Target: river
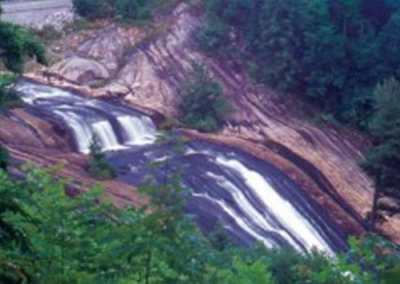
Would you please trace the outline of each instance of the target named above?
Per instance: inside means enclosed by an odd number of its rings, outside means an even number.
[[[186,213],[192,215],[203,232],[210,234],[216,228],[222,226],[227,230],[234,240],[245,245],[260,241],[269,247],[291,247],[299,251],[309,252],[315,249],[331,255],[346,248],[346,234],[324,208],[309,197],[304,189],[271,164],[256,158],[238,149],[214,144],[204,141],[189,139],[173,139],[178,133],[169,136],[168,142],[162,143],[158,142],[163,135],[158,132],[156,126],[148,116],[128,107],[100,100],[90,99],[71,92],[30,82],[21,82],[17,88],[21,98],[29,108],[36,109],[66,126],[74,138],[74,149],[87,155],[93,135],[97,136],[110,162],[118,172],[118,179],[137,187],[145,184],[149,175],[155,182],[162,183],[166,177],[175,172],[182,174],[181,182],[186,191]],[[154,162],[158,162],[158,167],[153,166]]]

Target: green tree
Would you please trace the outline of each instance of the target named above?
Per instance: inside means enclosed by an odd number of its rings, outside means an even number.
[[[252,43],[250,47],[252,52],[256,54],[256,58],[259,66],[259,70],[258,79],[284,93],[292,91],[299,87],[298,77],[300,69],[298,58],[298,52],[301,44],[300,39],[304,31],[302,26],[304,22],[302,11],[299,1],[286,0],[272,1],[265,1],[262,10],[262,17],[260,17],[260,25],[259,40]]]
[[[182,284],[260,283],[289,284],[376,284],[380,274],[385,271],[391,278],[400,260],[398,248],[393,244],[376,237],[360,240],[352,239],[350,252],[333,260],[319,253],[305,254],[284,250],[270,250],[261,245],[245,248],[230,246],[216,250],[205,237],[201,235],[191,219],[183,213],[179,195],[166,199],[178,201],[174,204],[162,204],[159,193],[151,188],[142,190],[155,199],[146,206],[134,209],[131,205],[119,209],[106,199],[99,188],[71,197],[66,194],[69,184],[55,177],[56,172],[44,171],[29,165],[26,169],[26,177],[18,180],[9,178],[5,172],[0,171],[0,282],[5,283],[30,283],[37,284],[72,283],[81,284],[114,283],[163,284],[167,283]]]
[[[375,184],[375,191],[372,211],[371,216],[371,224],[373,227],[377,219],[378,207],[378,200],[383,195],[398,195],[400,182],[400,174],[399,170],[400,166],[400,83],[394,79],[390,79],[385,81],[377,86],[374,93],[376,110],[372,121],[369,128],[373,139],[373,145],[366,154],[366,158],[362,165],[365,170],[370,176],[374,178]]]
[[[0,22],[0,38],[2,39],[0,42],[0,60],[4,63],[5,67],[11,71],[18,73],[22,73],[23,71],[24,63],[27,58],[36,58],[37,61],[42,64],[48,64],[45,55],[45,49],[38,39],[30,33],[24,28],[20,26],[8,23]]]
[[[74,7],[78,14],[84,17],[92,19],[111,18],[115,18],[119,20],[129,21],[142,20],[148,19],[150,16],[150,10],[149,1],[145,0],[118,0],[114,1],[108,0],[73,0]]]
[[[100,18],[110,17],[112,13],[112,6],[109,1],[105,0],[73,0],[73,4],[76,11],[80,16],[93,19]]]
[[[148,4],[148,1],[144,0],[116,0],[114,5],[115,13],[115,17],[119,19],[135,21],[133,20],[144,20],[149,18],[150,16],[150,8]]]
[[[222,124],[224,115],[228,112],[230,108],[228,103],[223,97],[222,89],[217,82],[213,81],[208,71],[204,66],[194,63],[192,66],[193,70],[188,79],[183,85],[182,100],[180,107],[183,114],[183,123],[188,126],[192,127],[205,132],[212,132],[217,130]]]
[[[228,26],[223,23],[219,22],[212,22],[210,21],[204,26],[199,34],[198,33],[197,39],[200,49],[207,53],[213,53],[217,52],[221,57],[226,57],[230,51],[228,47],[230,43],[228,30]]]
[[[0,75],[0,113],[5,109],[9,107],[18,106],[21,104],[21,101],[16,95],[13,88],[13,85],[17,77],[14,74],[10,73],[4,73]]]
[[[101,145],[97,136],[95,134],[92,138],[92,139],[91,143],[89,147],[90,151],[89,155],[90,157],[89,168],[89,172],[95,177],[102,179],[109,179],[113,178],[117,175],[116,174],[114,170],[108,163],[106,159],[106,156],[102,150]]]

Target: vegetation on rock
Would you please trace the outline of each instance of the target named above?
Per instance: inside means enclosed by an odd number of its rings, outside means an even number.
[[[0,21],[0,59],[6,68],[16,73],[22,73],[23,71],[24,63],[27,58],[36,58],[37,61],[42,64],[48,64],[45,55],[45,50],[42,44],[30,33],[24,28],[20,26]]]
[[[187,126],[197,129],[204,132],[215,132],[222,124],[224,115],[229,111],[230,107],[227,101],[223,97],[223,92],[221,86],[215,81],[211,77],[208,71],[204,66],[194,63],[192,66],[193,71],[188,78],[182,85],[182,100],[180,108],[183,114],[183,123]]]
[[[118,0],[114,1],[108,0],[73,0],[74,7],[79,15],[89,18],[93,19],[106,18],[113,18],[126,21],[147,20],[150,16],[149,1],[143,0]]]
[[[106,155],[103,153],[99,140],[97,136],[93,136],[93,138],[90,145],[90,153],[89,172],[95,177],[101,179],[109,179],[113,178],[117,175],[116,174],[114,170],[108,163],[106,159]]]
[[[11,107],[18,106],[21,104],[21,100],[17,97],[13,88],[13,85],[17,77],[14,74],[10,73],[2,73],[4,74],[0,74],[0,113],[5,109]]]

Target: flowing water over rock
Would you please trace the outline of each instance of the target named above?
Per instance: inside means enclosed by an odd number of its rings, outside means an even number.
[[[179,171],[183,175],[182,182],[189,191],[185,210],[193,215],[204,232],[211,233],[219,224],[229,230],[234,238],[241,243],[248,244],[259,241],[270,247],[290,246],[300,251],[310,251],[314,248],[331,254],[346,247],[345,241],[346,235],[323,208],[307,196],[306,192],[286,175],[270,164],[249,155],[243,151],[202,141],[182,142],[184,151],[174,151],[169,143],[155,143],[157,136],[156,128],[150,118],[129,108],[91,99],[87,99],[67,91],[22,81],[18,88],[21,97],[27,105],[59,120],[70,129],[75,139],[76,149],[83,153],[88,153],[88,148],[94,134],[98,137],[104,150],[108,152],[109,159],[119,173],[119,179],[135,186],[140,186],[144,184],[146,176],[150,175],[160,182],[166,175],[163,166],[156,168],[150,166],[153,161],[169,161],[170,171]]]
[[[59,89],[31,83],[24,82],[19,85],[17,89],[22,100],[29,105],[48,112],[51,115],[60,120],[71,129],[73,136],[74,136],[77,150],[83,153],[89,153],[89,147],[94,135],[98,138],[104,151],[112,151],[126,149],[130,146],[135,146],[149,144],[153,143],[156,139],[156,128],[149,117],[143,115],[130,109],[97,100],[89,100],[67,91]]]

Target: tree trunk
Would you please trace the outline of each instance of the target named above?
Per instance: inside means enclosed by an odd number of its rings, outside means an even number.
[[[375,187],[373,198],[373,202],[370,220],[369,229],[372,233],[375,229],[377,220],[379,195],[380,189],[379,191],[380,185],[380,177],[378,177],[377,180]]]

